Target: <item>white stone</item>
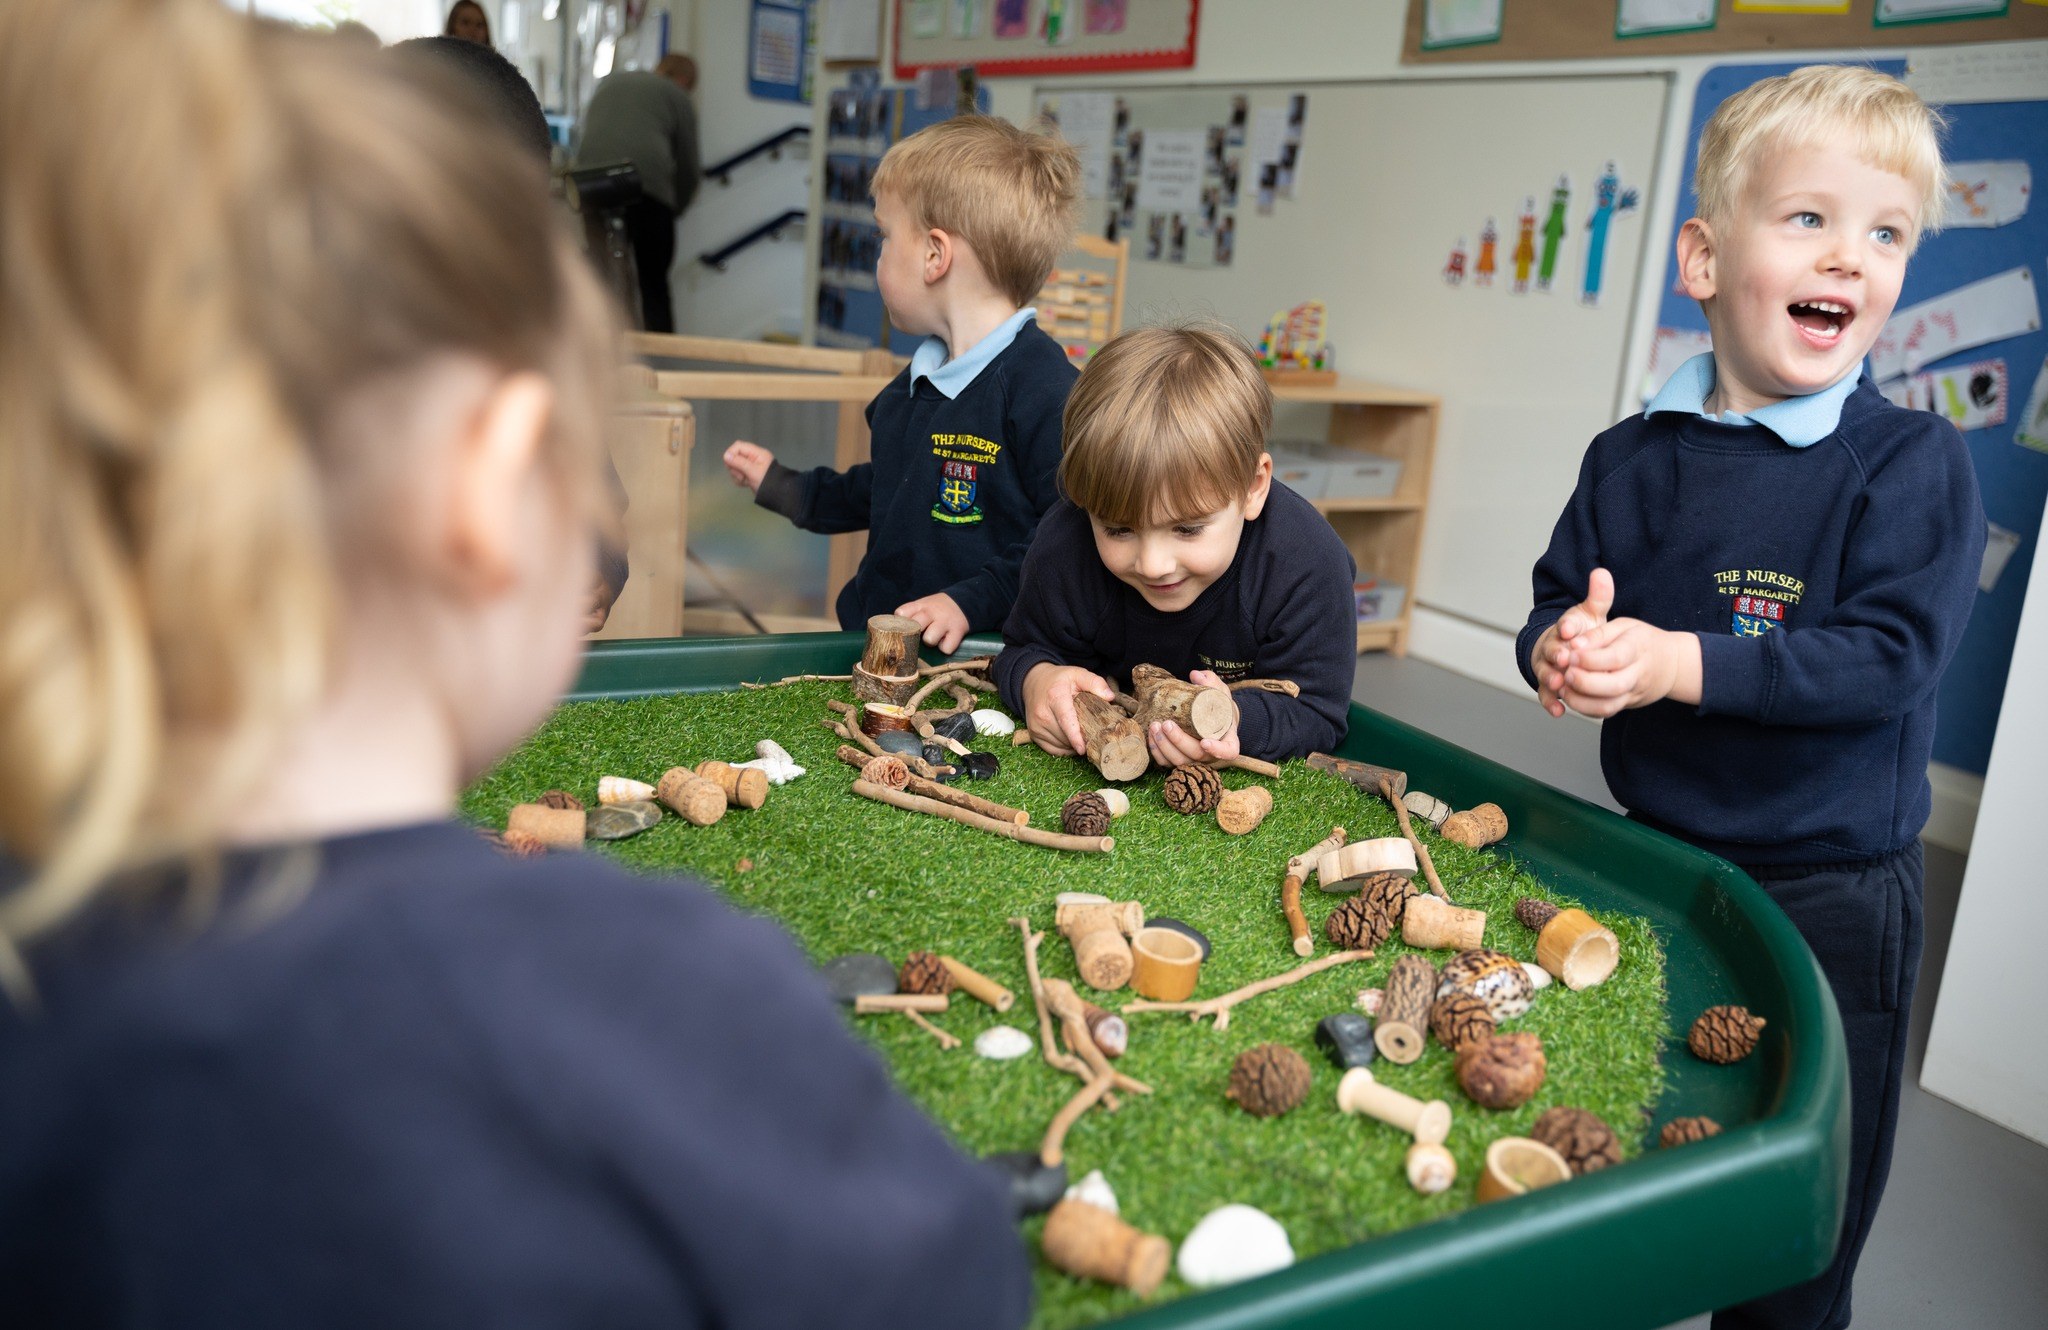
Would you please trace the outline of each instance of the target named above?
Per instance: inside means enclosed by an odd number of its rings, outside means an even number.
[[[1249,1205],[1229,1204],[1211,1212],[1201,1220],[1180,1244],[1176,1266],[1181,1279],[1192,1286],[1205,1288],[1242,1281],[1282,1269],[1294,1263],[1294,1254],[1285,1230],[1271,1216]]]
[[[1127,794],[1122,790],[1111,788],[1104,788],[1093,792],[1104,799],[1112,819],[1119,818],[1128,813],[1130,805]]]
[[[1377,1016],[1384,997],[1384,990],[1379,988],[1370,988],[1358,991],[1356,1003],[1359,1009],[1369,1015]]]
[[[772,785],[779,787],[806,774],[807,769],[795,763],[790,754],[775,741],[763,739],[755,745],[756,759],[732,764],[737,769],[757,769],[763,771]]]
[[[975,1038],[974,1046],[978,1055],[993,1060],[1011,1060],[1029,1053],[1033,1046],[1033,1039],[1022,1030],[1006,1025],[998,1025],[985,1030]]]
[[[1539,991],[1549,986],[1552,981],[1552,976],[1540,966],[1529,962],[1522,962],[1522,967],[1529,977],[1534,988]]]
[[[971,716],[976,732],[983,736],[1008,736],[1016,730],[1016,722],[1005,713],[991,709],[979,709],[972,712]]]
[[[1079,1182],[1069,1187],[1065,1193],[1065,1198],[1077,1200],[1098,1206],[1112,1214],[1120,1214],[1118,1201],[1114,1192],[1101,1171],[1097,1169],[1090,1172]]]

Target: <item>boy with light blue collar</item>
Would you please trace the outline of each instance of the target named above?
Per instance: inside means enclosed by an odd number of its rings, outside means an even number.
[[[754,491],[756,504],[784,514],[801,528],[824,533],[870,530],[867,554],[835,602],[841,628],[857,630],[873,615],[897,613],[919,621],[925,642],[949,654],[969,632],[998,630],[1016,597],[1023,558],[1041,517],[1056,502],[1063,405],[1078,373],[1025,304],[1041,287],[1071,236],[1079,182],[1078,158],[1066,142],[988,116],[958,116],[906,138],[887,153],[872,178],[876,220],[883,238],[876,279],[891,321],[901,331],[926,335],[907,368],[868,405],[872,460],[841,473],[824,466],[801,474],[776,462],[770,452],[744,440],[733,443],[723,458],[734,481]]]
[[[1517,642],[1517,662],[1548,711],[1604,717],[1601,762],[1612,792],[1632,817],[1732,861],[1758,880],[1800,929],[1828,977],[1843,1018],[1851,1071],[1852,1123],[1846,1213],[1834,1262],[1816,1279],[1716,1314],[1716,1328],[1847,1326],[1853,1273],[1888,1172],[1922,928],[1920,831],[1927,817],[1936,687],[1969,619],[1986,529],[1968,449],[1947,419],[1892,406],[1862,371],[1863,359],[1896,305],[1909,253],[1939,213],[1944,191],[1936,115],[1900,82],[1863,67],[1809,67],[1758,84],[1723,103],[1702,133],[1696,180],[1699,208],[1677,239],[1682,285],[1705,309],[1715,349],[1682,365],[1645,411],[1597,437],[1533,581],[1535,606]]]

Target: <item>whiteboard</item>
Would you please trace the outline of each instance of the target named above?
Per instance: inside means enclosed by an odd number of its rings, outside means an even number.
[[[1342,374],[1441,395],[1443,412],[1416,598],[1421,604],[1510,632],[1520,629],[1530,606],[1530,572],[1572,487],[1591,436],[1613,423],[1645,233],[1642,206],[1610,222],[1601,303],[1590,308],[1579,301],[1590,196],[1606,162],[1616,161],[1622,183],[1649,199],[1658,182],[1650,178],[1673,82],[1668,74],[1509,79],[1459,79],[1200,87],[1103,89],[1127,100],[1135,118],[1156,125],[1172,108],[1248,94],[1253,115],[1305,91],[1309,100],[1292,198],[1276,200],[1270,215],[1240,205],[1233,263],[1209,268],[1141,261],[1136,242],[1128,278],[1126,325],[1214,313],[1254,340],[1272,313],[1314,297],[1329,304],[1328,335]],[[1536,197],[1539,221],[1561,171],[1573,186],[1556,280],[1548,293],[1510,294],[1503,272],[1486,288],[1444,281],[1445,262],[1460,236],[1475,251],[1485,217],[1495,217],[1505,267],[1524,196]],[[1321,423],[1282,415],[1276,437],[1315,437]]]

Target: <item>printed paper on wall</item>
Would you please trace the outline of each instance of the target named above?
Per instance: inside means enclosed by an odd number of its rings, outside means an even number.
[[[1155,130],[1145,136],[1140,167],[1137,204],[1142,209],[1155,212],[1193,212],[1199,205],[1206,135],[1203,130]]]
[[[1980,567],[1979,590],[1986,593],[1993,591],[2011,556],[2017,549],[2023,538],[2019,533],[1987,521],[1987,540]]]
[[[2033,385],[2025,410],[2018,423],[2015,435],[2015,442],[2037,451],[2048,452],[2048,359],[2044,359]]]
[[[1956,352],[2040,329],[2039,304],[2031,271],[2024,265],[1969,284],[1895,313],[1879,336],[1869,355],[1873,377],[1881,383]]]
[[[1940,413],[1963,431],[1999,426],[2006,421],[2009,392],[2007,363],[2002,359],[1991,359],[1894,380],[1883,387],[1884,395],[1902,408]]]
[[[1944,228],[1989,228],[2007,225],[2023,216],[2029,204],[2031,188],[2031,167],[2026,160],[1953,162],[1949,164],[1951,173]]]
[[[1649,362],[1641,392],[1641,398],[1646,404],[1658,392],[1678,367],[1695,356],[1711,351],[1711,335],[1707,332],[1659,326],[1654,337]]]

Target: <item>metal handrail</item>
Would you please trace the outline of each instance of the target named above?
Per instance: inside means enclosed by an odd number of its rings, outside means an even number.
[[[798,137],[808,137],[811,131],[809,125],[795,125],[787,128],[705,169],[703,173],[706,178],[715,178],[723,185],[729,185],[731,173],[735,168],[756,157],[767,154],[776,159],[780,159],[782,147]]]
[[[737,238],[719,249],[699,255],[699,261],[716,271],[723,271],[729,258],[764,238],[779,238],[781,232],[792,225],[804,222],[808,214],[802,209],[790,209]]]

